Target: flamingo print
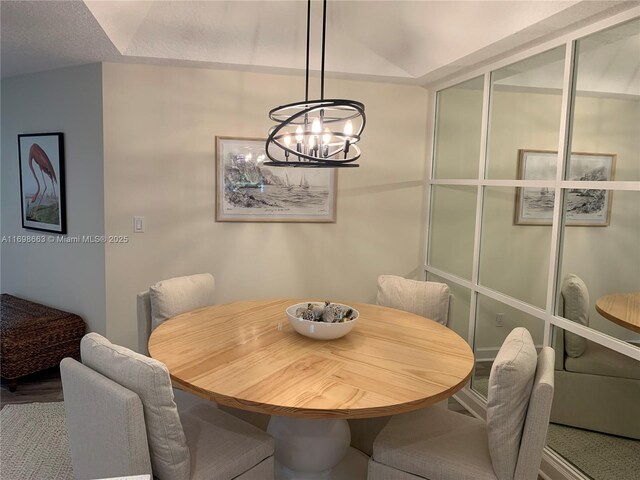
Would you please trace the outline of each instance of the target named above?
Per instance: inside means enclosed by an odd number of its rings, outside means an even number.
[[[43,182],[44,189],[40,198],[40,202],[44,197],[47,187],[44,175],[46,174],[50,179],[54,192],[54,196],[57,197],[55,186],[57,179],[53,166],[46,153],[38,144],[35,143],[31,145],[29,152],[29,167],[37,183],[37,190],[29,202],[34,203],[40,194],[40,190],[41,186],[33,166],[34,160],[40,170]]]

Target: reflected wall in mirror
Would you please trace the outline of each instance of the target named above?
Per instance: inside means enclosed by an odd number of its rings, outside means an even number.
[[[591,478],[598,479],[636,480],[640,468],[640,362],[558,327],[553,328],[553,346],[556,354],[555,371],[555,392],[547,440],[546,444]]]
[[[449,286],[450,298],[449,317],[447,327],[454,331],[463,338],[468,341],[469,333],[469,326],[470,304],[471,294],[470,290],[455,283],[446,280],[429,272],[427,275],[427,281],[445,283]]]
[[[471,278],[473,259],[473,248],[477,194],[477,188],[468,186],[449,186],[435,185],[432,187],[429,253],[429,265],[467,279]]]
[[[481,76],[437,92],[437,107],[434,152],[434,178],[476,178],[478,174],[482,120],[482,112],[484,77]]]
[[[486,170],[486,179],[516,179],[518,171],[517,166],[517,155],[519,150],[558,150],[558,145],[561,111],[562,85],[564,74],[564,46],[556,48],[492,72],[491,77],[491,100]]]
[[[545,308],[546,302],[547,279],[551,244],[551,228],[547,226],[536,226],[524,227],[513,224],[513,212],[515,207],[516,187],[485,187],[484,196],[482,233],[481,231],[479,283],[490,288],[540,308]]]
[[[617,165],[616,180],[627,181],[640,180],[640,137],[638,130],[640,123],[640,19],[636,19],[613,28],[593,34],[578,41],[576,51],[577,63],[572,126],[572,152],[609,152],[617,154]]]

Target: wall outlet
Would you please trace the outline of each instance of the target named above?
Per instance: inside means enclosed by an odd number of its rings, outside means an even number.
[[[504,313],[497,313],[495,319],[496,327],[503,327]]]

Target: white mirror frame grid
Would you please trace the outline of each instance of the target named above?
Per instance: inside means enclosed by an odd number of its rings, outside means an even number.
[[[640,17],[640,7],[636,7],[590,24],[547,42],[443,82],[426,86],[429,90],[432,143],[428,148],[427,162],[426,215],[426,242],[424,254],[425,275],[431,274],[470,290],[471,295],[469,320],[468,343],[474,345],[477,302],[479,295],[491,298],[538,319],[544,323],[544,346],[552,345],[552,325],[581,336],[634,359],[640,361],[640,348],[621,340],[564,318],[555,314],[559,270],[562,258],[563,222],[561,207],[563,189],[578,188],[595,188],[619,191],[640,192],[640,181],[574,181],[564,180],[564,170],[571,140],[571,127],[569,117],[573,100],[573,89],[576,66],[575,56],[577,41],[587,36]],[[541,309],[479,284],[480,247],[484,194],[484,187],[549,187],[550,180],[507,180],[486,178],[487,146],[490,112],[491,72],[563,45],[565,46],[564,72],[558,146],[559,160],[552,189],[555,193],[545,308]],[[478,175],[476,179],[434,179],[434,165],[437,113],[436,97],[438,92],[480,76],[484,76],[484,85],[482,109],[482,121]],[[472,274],[469,280],[431,266],[429,260],[431,198],[433,185],[476,187],[477,193],[476,203]],[[584,474],[551,449],[545,447],[541,469],[542,476],[550,479],[563,478],[588,479]],[[486,400],[468,385],[454,397],[465,407],[479,417],[485,417]]]

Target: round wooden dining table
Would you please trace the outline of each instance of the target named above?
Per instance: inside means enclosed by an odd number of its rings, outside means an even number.
[[[350,433],[346,420],[392,415],[424,408],[449,397],[462,388],[470,377],[474,362],[473,353],[465,340],[448,328],[435,322],[407,312],[380,306],[341,301],[359,311],[360,316],[354,329],[344,337],[326,341],[314,340],[298,334],[289,324],[285,311],[288,306],[305,301],[297,299],[243,301],[206,307],[177,316],[165,322],[152,332],[149,342],[149,354],[167,366],[174,384],[201,397],[235,408],[272,415],[268,429],[275,439],[279,478],[333,478],[331,472],[349,451]]]

